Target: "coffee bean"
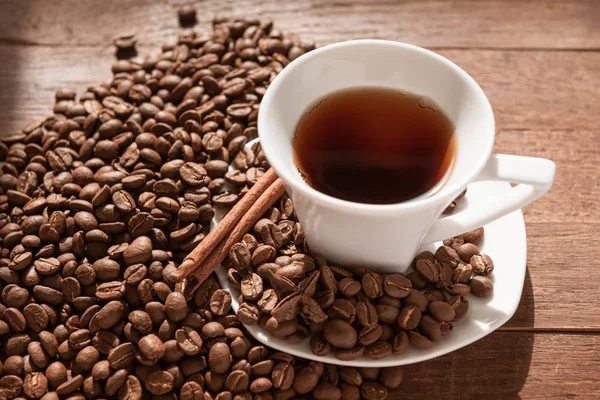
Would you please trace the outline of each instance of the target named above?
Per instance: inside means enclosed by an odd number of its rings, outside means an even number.
[[[359,293],[362,288],[361,283],[351,278],[347,277],[342,279],[338,284],[338,289],[342,295],[348,297],[352,297]]]
[[[82,375],[76,375],[65,382],[58,386],[56,390],[57,394],[62,395],[60,396],[65,396],[78,390],[82,385],[84,379]]]
[[[341,319],[349,323],[353,323],[356,316],[356,310],[352,303],[347,300],[343,299],[336,299],[328,310],[328,314],[329,318],[334,319]]]
[[[433,344],[432,341],[423,335],[415,331],[409,331],[408,333],[411,344],[420,349],[426,349],[431,348]]]
[[[134,358],[135,346],[131,343],[124,343],[113,348],[110,351],[107,358],[110,364],[111,368],[118,369],[125,368],[133,362],[135,357]]]
[[[373,272],[369,272],[363,276],[362,281],[362,287],[363,291],[369,298],[374,299],[381,296],[383,293],[383,279],[380,275]]]
[[[218,289],[220,290],[215,291],[211,297],[210,304],[210,310],[215,314],[220,316],[224,315],[228,313],[230,309],[232,300],[230,293],[224,290]]]
[[[58,361],[55,361],[46,368],[45,375],[48,381],[48,388],[55,389],[62,384],[67,381],[67,369],[63,363]]]
[[[361,394],[365,400],[382,400],[388,397],[388,392],[386,388],[382,385],[378,383],[374,382],[365,382],[361,388]]]
[[[427,298],[419,291],[412,288],[409,294],[403,301],[403,305],[412,305],[416,307],[423,313],[427,311],[428,306],[429,302]]]
[[[380,359],[384,358],[388,356],[392,353],[392,345],[386,341],[381,340],[366,346],[364,353],[366,357],[373,359]]]
[[[374,325],[366,326],[361,329],[358,335],[358,339],[360,344],[364,346],[367,346],[377,341],[381,336],[383,332],[381,325],[376,324]]]
[[[456,315],[453,321],[456,321],[462,318],[467,314],[469,307],[469,302],[465,299],[460,296],[456,295],[447,300],[448,304],[454,309]]]
[[[261,277],[254,273],[249,275],[242,279],[241,284],[241,292],[244,297],[249,300],[256,300],[262,295],[263,291],[263,282]]]
[[[437,321],[450,322],[455,318],[456,314],[453,308],[449,304],[444,301],[434,301],[429,304],[429,311],[430,315],[434,317]]]
[[[203,341],[201,337],[198,332],[187,326],[183,327],[175,332],[175,338],[179,347],[185,354],[189,356],[193,356],[198,354],[202,351],[203,345]]]
[[[492,281],[488,278],[483,276],[475,276],[470,280],[471,293],[477,297],[486,297],[490,296],[493,292],[494,288]]]
[[[403,298],[409,295],[412,286],[411,281],[404,276],[400,274],[392,274],[384,276],[384,285],[383,287],[386,294],[392,297],[397,298]]]
[[[476,254],[471,256],[469,261],[473,271],[475,274],[483,276],[488,276],[492,273],[494,268],[494,264],[492,260],[488,255],[484,254]],[[466,281],[462,283],[467,283]]]
[[[358,335],[355,329],[349,323],[339,319],[336,319],[326,323],[323,333],[325,340],[335,347],[343,349],[349,349],[355,346],[358,340]]]
[[[484,229],[485,228],[481,227],[472,231],[464,233],[461,236],[463,239],[465,243],[472,243],[476,245],[480,245],[481,241],[482,241],[484,233]]]
[[[296,332],[298,325],[298,320],[294,319],[283,321],[279,321],[274,317],[270,317],[267,321],[265,325],[265,329],[273,336],[278,338],[282,338],[290,335]]]
[[[168,393],[173,389],[174,383],[174,377],[170,373],[163,371],[155,371],[149,375],[145,383],[145,388],[152,394],[156,396],[162,395]]]
[[[432,341],[438,341],[441,337],[441,323],[426,315],[422,317],[419,326],[419,331],[428,338]]]
[[[400,331],[394,338],[392,344],[392,353],[395,354],[402,354],[408,349],[409,339],[407,334],[403,331]]]
[[[209,352],[208,360],[211,370],[215,373],[225,373],[229,368],[232,362],[232,358],[229,347],[224,343],[215,343],[211,348]]]
[[[421,310],[417,307],[413,305],[407,305],[402,308],[399,314],[397,322],[400,327],[405,330],[409,331],[415,329],[418,325],[421,319]]]
[[[12,307],[6,309],[4,313],[4,318],[7,323],[10,327],[12,331],[17,332],[23,332],[27,326],[27,322],[25,318],[21,312],[17,309]]]
[[[475,244],[471,243],[466,243],[456,247],[455,249],[460,258],[463,262],[469,262],[472,256],[479,254],[479,249]]]
[[[112,196],[112,200],[116,207],[120,212],[126,213],[131,211],[136,207],[135,201],[131,195],[127,192],[123,190],[117,190]]]
[[[294,390],[299,394],[305,394],[309,393],[313,391],[317,385],[319,379],[319,375],[315,372],[313,368],[306,366],[299,370],[295,375],[293,386]]]
[[[356,304],[357,321],[358,319],[359,324],[366,327],[374,325],[378,323],[378,317],[376,308],[369,302],[360,302]]]
[[[440,275],[439,268],[434,262],[427,259],[421,259],[416,262],[415,268],[418,273],[426,282],[431,283],[437,283],[440,279]]]
[[[153,249],[151,240],[145,236],[139,236],[132,241],[130,245],[126,248],[123,254],[123,257],[127,265],[135,264],[140,263],[144,263],[150,259],[152,255],[152,249]]]
[[[87,346],[80,351],[75,358],[75,362],[78,368],[82,371],[88,372],[92,370],[92,368],[99,360],[100,355],[97,349],[92,346]]]
[[[457,283],[461,283],[466,284],[470,281],[473,271],[471,264],[462,264],[457,267],[453,272],[452,278],[452,282]]]
[[[250,387],[250,392],[255,393],[262,393],[267,391],[271,389],[272,387],[272,383],[268,378],[260,377],[262,378],[258,378],[251,382]]]
[[[182,294],[178,292],[172,292],[167,296],[165,304],[165,309],[168,317],[172,320],[176,322],[182,321],[186,317],[188,313],[187,302]]]
[[[127,370],[123,369],[120,369],[111,374],[107,380],[105,384],[104,389],[105,394],[110,396],[114,396],[123,384],[124,384],[127,377]]]
[[[40,305],[32,303],[26,306],[23,310],[23,315],[26,321],[29,328],[35,332],[39,332],[46,328],[48,324],[49,320],[48,316],[44,309]]]
[[[4,375],[0,380],[0,391],[8,398],[16,398],[21,392],[23,388],[23,382],[21,378],[15,375]]]

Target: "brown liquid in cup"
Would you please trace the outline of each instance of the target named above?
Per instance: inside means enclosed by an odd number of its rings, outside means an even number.
[[[334,197],[354,202],[373,204],[390,204],[402,202],[426,193],[442,180],[450,167],[455,154],[454,127],[451,121],[433,101],[410,93],[384,88],[362,87],[334,92],[314,103],[305,113],[297,125],[293,143],[295,165],[307,183],[316,190]]]

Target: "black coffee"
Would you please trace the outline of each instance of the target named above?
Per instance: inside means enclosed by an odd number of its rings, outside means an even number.
[[[317,190],[334,197],[355,202],[375,204],[388,204],[401,202],[418,196],[430,190],[444,177],[452,162],[455,150],[453,137],[454,125],[436,104],[428,99],[413,94],[390,89],[363,87],[334,92],[314,103],[306,112],[297,125],[293,143],[295,163],[307,183]]]

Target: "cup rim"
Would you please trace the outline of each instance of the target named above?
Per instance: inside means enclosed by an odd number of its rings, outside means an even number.
[[[473,78],[456,64],[444,57],[432,51],[413,45],[401,42],[375,39],[361,39],[345,41],[324,46],[304,54],[291,62],[277,75],[266,91],[262,99],[257,124],[261,146],[270,165],[285,184],[317,204],[353,212],[384,214],[392,212],[432,206],[443,197],[436,194],[422,199],[408,200],[404,202],[388,204],[372,204],[353,202],[337,198],[318,191],[296,177],[292,176],[290,170],[283,165],[283,160],[274,154],[276,150],[269,141],[266,133],[270,128],[268,111],[277,100],[276,93],[284,80],[291,74],[293,69],[301,67],[310,60],[332,50],[341,48],[367,45],[386,46],[393,50],[406,49],[424,54],[451,69],[461,77],[479,96],[483,103],[484,111],[482,118],[489,118],[491,122],[491,134],[475,168],[461,177],[455,182],[446,186],[443,190],[447,195],[453,193],[457,194],[465,188],[483,169],[491,156],[495,137],[495,123],[493,111],[489,100],[481,88]]]

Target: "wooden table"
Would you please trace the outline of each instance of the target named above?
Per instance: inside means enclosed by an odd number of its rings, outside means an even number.
[[[550,158],[557,162],[556,182],[550,193],[524,210],[529,240],[528,270],[522,301],[516,314],[504,327],[473,345],[437,359],[405,368],[405,382],[391,397],[396,399],[523,398],[529,399],[600,398],[600,261],[600,97],[600,2],[592,0],[570,1],[429,1],[357,0],[349,1],[207,0],[199,3],[199,30],[208,30],[213,15],[263,15],[272,17],[278,27],[324,44],[352,38],[382,38],[402,41],[433,49],[458,64],[473,76],[488,94],[495,111],[498,132],[495,151]],[[174,39],[179,29],[175,9],[183,1],[171,0],[59,0],[3,0],[0,5],[0,134],[16,133],[26,122],[50,113],[55,89],[71,86],[81,92],[86,86],[110,77],[109,67],[114,58],[110,40],[116,33],[137,32],[141,55],[157,50],[159,43]]]

